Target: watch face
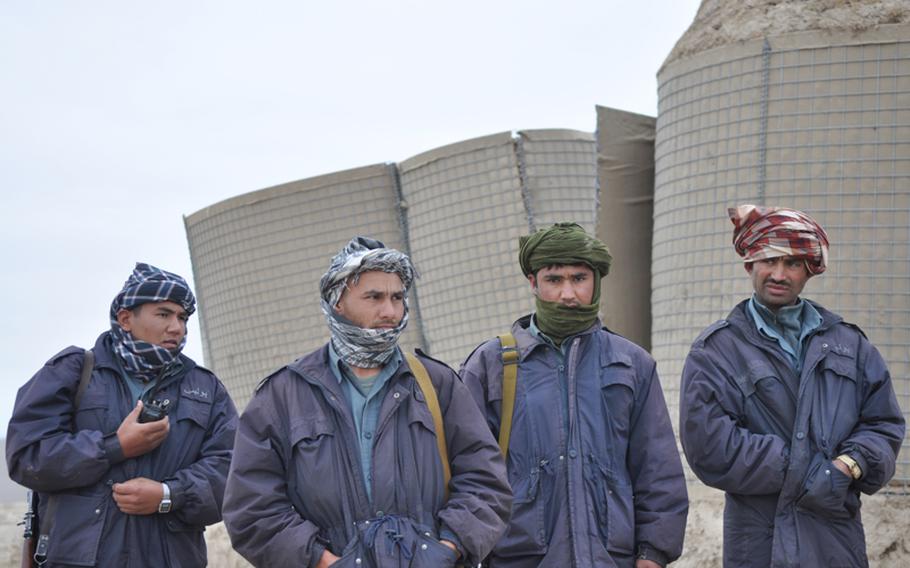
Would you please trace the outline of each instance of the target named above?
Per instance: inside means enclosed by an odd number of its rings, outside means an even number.
[[[171,508],[171,501],[169,500],[163,500],[159,505],[158,513],[169,513]]]

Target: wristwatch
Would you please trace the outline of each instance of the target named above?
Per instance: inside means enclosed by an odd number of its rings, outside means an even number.
[[[855,459],[850,456],[846,454],[842,454],[834,458],[845,464],[848,468],[851,474],[854,479],[858,479],[862,476],[862,472],[861,468]]]
[[[170,489],[166,483],[161,483],[163,492],[163,496],[161,501],[158,507],[158,513],[170,513],[172,505],[170,493]]]

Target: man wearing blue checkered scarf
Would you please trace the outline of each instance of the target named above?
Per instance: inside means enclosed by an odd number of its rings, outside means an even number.
[[[184,277],[139,262],[110,307],[110,329],[101,334],[90,351],[71,346],[54,356],[19,391],[7,435],[7,460],[10,478],[37,493],[40,525],[35,559],[46,568],[70,566],[203,567],[207,563],[203,529],[221,519],[221,505],[233,448],[238,413],[225,388],[215,375],[181,353],[186,341],[186,322],[195,309],[195,298]]]
[[[174,364],[186,343],[186,321],[195,310],[195,298],[186,281],[180,276],[144,263],[137,263],[131,275],[120,292],[112,302],[110,312],[112,345],[126,371],[131,375],[145,382],[151,381]],[[142,308],[147,305],[151,313],[142,314]],[[134,334],[134,328],[138,331],[139,337]]]

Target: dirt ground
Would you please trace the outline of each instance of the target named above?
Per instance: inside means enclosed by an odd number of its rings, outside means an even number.
[[[871,568],[905,568],[910,565],[910,495],[887,495],[880,493],[873,496],[862,496],[862,513],[866,536],[867,552]],[[690,488],[690,508],[683,556],[679,561],[673,564],[674,568],[721,568],[722,538],[723,493],[700,485]]]
[[[872,29],[883,24],[910,24],[910,3],[906,0],[703,0],[692,24],[679,40],[665,61],[664,66],[674,61],[713,48],[734,43],[792,32],[815,30],[845,30],[856,32]]]
[[[863,514],[867,537],[867,545],[871,568],[904,568],[910,565],[910,495],[881,495],[863,496]],[[690,489],[692,502],[683,557],[672,566],[676,568],[721,568],[721,546],[723,498],[721,493],[701,487]],[[16,526],[22,515],[22,505],[15,503],[0,505],[0,568],[18,568],[21,539],[21,527]],[[209,565],[214,568],[246,568],[251,566],[232,550],[223,525],[219,524],[208,528],[206,535],[209,551]]]

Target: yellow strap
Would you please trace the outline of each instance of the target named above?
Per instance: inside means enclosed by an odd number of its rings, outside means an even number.
[[[451,474],[441,410],[436,391],[433,386],[426,368],[417,357],[411,354],[405,354],[409,366],[414,375],[427,403],[430,412],[433,418],[438,450],[443,469],[445,494],[445,499],[448,499]]]
[[[514,336],[510,333],[498,336],[502,347],[503,378],[502,389],[501,418],[500,422],[499,443],[503,457],[507,458],[515,404],[519,355]]]

